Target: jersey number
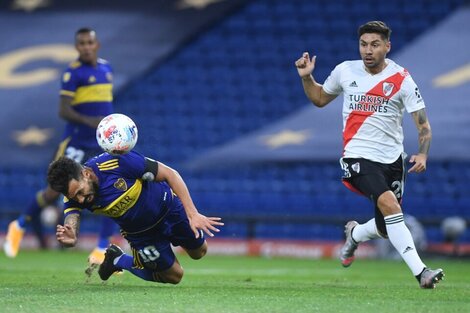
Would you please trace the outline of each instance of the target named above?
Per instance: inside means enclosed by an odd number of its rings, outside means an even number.
[[[391,188],[395,195],[398,200],[400,200],[402,196],[402,183],[399,181],[395,181],[391,183]]]
[[[79,163],[81,163],[83,160],[85,154],[84,151],[70,146],[66,149],[65,154],[66,157],[71,159]]]
[[[152,262],[154,261],[160,257],[160,253],[158,251],[155,247],[156,246],[151,245],[139,250],[138,253],[144,263]]]

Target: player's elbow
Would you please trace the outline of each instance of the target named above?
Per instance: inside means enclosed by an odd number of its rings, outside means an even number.
[[[330,102],[325,99],[321,97],[314,99],[310,99],[312,104],[317,107],[320,108],[322,108],[326,106],[326,105]]]
[[[318,100],[316,101],[312,101],[312,104],[317,107],[320,108],[321,108],[325,107],[328,103],[324,101]]]
[[[327,105],[331,100],[326,97],[321,95],[321,93],[316,93],[318,94],[312,94],[308,96],[308,98],[314,106],[321,108]]]
[[[178,171],[172,168],[171,168],[169,172],[170,174],[170,180],[176,179],[177,180],[182,180],[182,176],[180,175]]]

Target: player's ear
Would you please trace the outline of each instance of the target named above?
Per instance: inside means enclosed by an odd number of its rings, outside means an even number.
[[[391,42],[389,41],[386,42],[387,53],[389,53],[391,49]]]
[[[92,175],[92,169],[88,168],[83,168],[81,172],[82,176],[86,178],[90,178]]]

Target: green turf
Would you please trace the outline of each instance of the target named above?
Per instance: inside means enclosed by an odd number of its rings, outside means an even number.
[[[444,267],[447,277],[435,290],[421,290],[403,262],[357,260],[349,269],[342,269],[336,260],[306,260],[208,256],[196,262],[180,255],[181,262],[186,272],[182,282],[175,286],[146,282],[128,273],[111,277],[107,283],[102,283],[96,275],[87,283],[84,273],[86,254],[74,251],[60,252],[34,252],[22,251],[14,261],[0,255],[0,312],[201,312],[349,312],[391,312],[395,313],[416,312],[470,312],[470,264],[466,261],[455,261],[433,260],[427,265]]]

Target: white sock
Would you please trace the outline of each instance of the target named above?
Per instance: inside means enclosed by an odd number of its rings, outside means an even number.
[[[397,214],[389,215],[384,218],[389,239],[395,248],[406,263],[412,272],[415,276],[419,275],[426,266],[425,265],[420,258],[417,252],[414,244],[413,239],[409,230],[405,224],[402,212]]]
[[[372,239],[381,238],[381,237],[378,233],[375,221],[375,219],[374,218],[363,224],[359,224],[353,228],[352,236],[353,240],[357,242],[358,243],[367,241]]]

